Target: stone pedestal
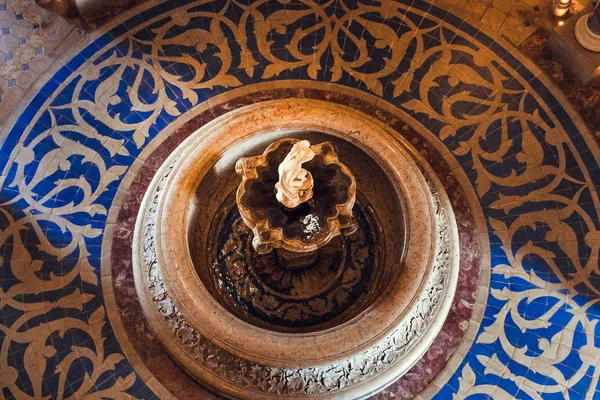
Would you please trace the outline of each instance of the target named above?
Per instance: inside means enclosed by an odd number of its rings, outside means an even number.
[[[575,35],[575,27],[579,19],[593,10],[593,7],[589,7],[565,21],[565,24],[556,28],[551,34],[546,44],[546,48],[552,55],[555,59],[561,63],[580,85],[585,85],[600,76],[600,53],[596,53],[588,50],[581,46]]]
[[[275,249],[277,257],[280,264],[285,268],[289,270],[293,270],[307,267],[313,264],[316,260],[318,255],[317,251],[307,252],[294,252],[288,251],[284,249]]]

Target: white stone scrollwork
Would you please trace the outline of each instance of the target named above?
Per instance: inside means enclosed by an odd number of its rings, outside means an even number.
[[[310,142],[307,140],[303,140],[296,143],[278,167],[279,181],[275,186],[277,200],[283,205],[288,208],[294,208],[311,199],[313,195],[312,190],[314,183],[311,173],[307,170],[302,168],[302,164],[311,160],[315,157],[315,153],[310,147]]]

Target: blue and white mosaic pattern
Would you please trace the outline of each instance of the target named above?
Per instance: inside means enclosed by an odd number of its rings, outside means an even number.
[[[380,1],[321,0],[195,1],[177,0],[154,6],[116,26],[76,55],[40,89],[9,132],[1,148],[0,235],[0,388],[5,398],[156,398],[126,359],[108,320],[100,283],[101,244],[107,216],[121,180],[140,152],[170,123],[205,100],[236,87],[260,82],[294,80],[331,82],[372,93],[404,111],[439,138],[459,162],[475,188],[488,225],[492,257],[491,290],[479,334],[459,368],[435,397],[440,399],[465,398],[572,399],[597,398],[600,343],[599,195],[600,174],[596,150],[591,150],[579,127],[535,70],[521,62],[518,55],[458,18],[422,0]]]

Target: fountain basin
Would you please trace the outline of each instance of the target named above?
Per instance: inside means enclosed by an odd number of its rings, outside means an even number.
[[[425,352],[441,328],[452,301],[458,270],[457,234],[452,212],[441,185],[407,143],[373,119],[348,108],[314,100],[289,99],[272,101],[241,108],[206,125],[187,139],[164,164],[151,184],[141,208],[134,239],[134,265],[136,285],[149,325],[172,357],[195,378],[219,392],[237,398],[363,398],[383,388],[405,373]],[[358,236],[321,255],[318,270],[291,272],[290,285],[275,276],[287,276],[278,269],[276,260],[256,260],[250,251],[244,252],[251,234],[237,229],[233,194],[240,181],[233,169],[238,158],[261,154],[270,143],[285,137],[333,142],[356,177],[358,190],[356,209],[360,218]],[[319,310],[330,296],[335,308],[313,318],[304,309]],[[355,278],[358,270],[363,278],[350,288],[344,287]],[[282,307],[294,313],[274,315]],[[271,270],[259,268],[270,264]]]

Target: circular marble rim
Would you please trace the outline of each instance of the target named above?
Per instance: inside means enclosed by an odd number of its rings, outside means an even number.
[[[467,176],[456,159],[436,137],[403,111],[371,94],[329,82],[286,81],[258,83],[231,90],[215,97],[190,111],[164,129],[143,151],[124,176],[120,187],[126,188],[130,186],[148,158],[156,150],[174,133],[199,114],[209,111],[241,96],[272,89],[319,90],[323,90],[357,99],[381,109],[393,116],[408,123],[422,138],[434,148],[448,165],[466,196],[468,206],[473,214],[481,256],[481,260],[477,300],[466,331],[447,363],[420,394],[415,398],[424,399],[432,397],[456,371],[470,348],[477,334],[486,307],[491,276],[490,263],[490,244],[484,215],[475,192]],[[161,398],[174,398],[172,394],[153,374],[144,363],[131,343],[120,317],[113,287],[113,277],[111,273],[112,260],[104,255],[112,253],[112,243],[115,239],[114,228],[127,193],[120,190],[117,194],[108,215],[106,232],[102,244],[103,252],[101,273],[102,279],[102,288],[106,301],[107,313],[120,344],[135,370],[155,392],[160,394]],[[408,140],[396,134],[397,141],[408,144]],[[417,152],[412,155],[421,160],[422,156]]]
[[[476,304],[465,333],[446,365],[416,398],[427,398],[433,396],[456,371],[474,341],[486,306],[491,274],[490,267],[490,247],[484,215],[473,188],[468,178],[455,158],[437,138],[406,113],[373,95],[351,88],[344,87],[337,84],[300,81],[278,82],[258,83],[229,91],[216,97],[187,113],[160,133],[144,151],[124,176],[121,187],[128,187],[151,154],[176,131],[201,112],[208,111],[240,96],[270,89],[282,89],[289,88],[301,91],[305,89],[324,90],[352,97],[373,105],[405,121],[428,143],[440,154],[453,172],[466,197],[475,221],[481,255],[479,286]],[[133,367],[154,391],[165,398],[173,398],[173,396],[144,364],[131,343],[120,318],[113,287],[113,278],[111,274],[111,259],[102,256],[102,286],[106,301],[107,312],[118,339]],[[110,254],[112,250],[112,243],[114,239],[114,226],[126,196],[126,192],[119,190],[108,216],[108,225],[103,241],[103,254]],[[408,144],[407,139],[397,135],[397,140]],[[412,155],[417,159],[423,159],[420,154],[416,153]]]
[[[237,356],[265,365],[307,367],[343,360],[374,346],[386,338],[417,303],[414,298],[421,296],[426,281],[431,279],[432,271],[423,269],[423,265],[432,265],[436,243],[431,241],[433,221],[428,213],[433,207],[423,189],[426,184],[416,166],[399,147],[394,148],[393,139],[385,141],[389,132],[374,130],[374,121],[349,115],[347,108],[313,100],[290,100],[267,101],[257,106],[247,106],[219,118],[195,133],[180,146],[181,152],[175,151],[165,163],[172,172],[164,197],[164,206],[159,206],[157,232],[158,264],[163,265],[176,265],[176,268],[161,268],[170,294],[184,317],[197,330],[218,346]],[[386,143],[377,159],[386,163],[385,168],[398,176],[397,185],[405,185],[399,192],[412,193],[412,197],[406,199],[406,214],[410,235],[402,278],[398,280],[399,288],[357,317],[333,329],[301,334],[291,334],[269,331],[249,324],[232,315],[212,297],[199,279],[189,256],[187,219],[189,214],[189,193],[194,192],[203,175],[227,150],[242,139],[275,130],[279,127],[326,131],[339,136],[347,135],[351,142],[362,142],[372,150],[380,143]],[[134,265],[143,257],[135,251],[135,246],[145,247],[134,238]],[[418,286],[405,281],[407,277],[418,277]],[[400,156],[406,158],[402,168],[397,168],[397,161]],[[448,293],[453,295],[454,278],[450,278]],[[451,264],[456,275],[457,256],[455,252]],[[142,228],[138,225],[135,230],[138,239]],[[142,221],[143,207],[137,220]],[[166,232],[161,230],[162,226],[169,227]],[[224,149],[211,154],[213,149]]]
[[[217,346],[211,344],[196,331],[190,328],[187,321],[165,291],[154,292],[158,302],[151,308],[143,306],[154,301],[143,291],[139,292],[144,311],[152,323],[169,320],[167,329],[154,330],[167,349],[180,365],[213,389],[231,396],[246,398],[282,398],[290,395],[308,398],[361,398],[375,393],[392,383],[414,365],[433,342],[443,324],[453,300],[453,288],[457,278],[457,248],[449,245],[457,243],[456,227],[449,223],[453,218],[448,199],[442,192],[430,195],[435,197],[438,226],[436,235],[445,245],[436,248],[435,272],[427,283],[426,296],[414,306],[408,319],[389,335],[367,351],[346,359],[342,362],[319,367],[313,367],[300,370],[292,368],[274,368],[248,363],[245,359],[237,361]],[[305,377],[310,380],[316,379],[322,386],[317,395],[306,387],[292,389],[284,382],[296,375]],[[261,381],[273,378],[285,384],[276,394],[266,393]],[[332,373],[344,376],[354,376],[341,389],[334,379],[328,381],[325,377]],[[154,285],[163,286],[163,281],[154,279],[160,269],[154,262],[146,267]],[[178,344],[171,340],[174,328],[177,334],[183,325],[185,338],[192,338],[192,342],[185,340]],[[249,368],[253,371],[255,367],[267,374],[266,379],[261,372],[257,381],[244,378]],[[442,183],[434,177],[430,177],[430,188],[436,192]],[[152,194],[154,186],[164,187],[167,182],[155,178],[149,190]],[[140,289],[140,269],[134,269],[136,288]],[[156,216],[147,216],[146,226],[153,226]],[[138,218],[136,226],[136,236],[140,231]],[[377,374],[370,370],[377,364]],[[215,358],[219,360],[216,365],[210,360]],[[451,287],[444,291],[445,283]],[[143,201],[148,205],[148,195]],[[240,370],[238,365],[248,365]],[[154,252],[148,258],[153,261]],[[143,205],[139,215],[144,214]],[[224,384],[223,372],[227,378]],[[195,338],[201,341],[194,344]],[[153,246],[146,244],[147,249]],[[430,329],[433,325],[438,329]]]
[[[154,153],[158,151],[190,121],[197,119],[196,126],[202,126],[230,108],[229,102],[235,107],[252,102],[238,100],[257,95],[261,100],[262,94],[272,89],[278,94],[290,90],[297,94],[291,97],[326,99],[338,104],[353,104],[352,108],[366,112],[391,127],[394,119],[409,122],[414,135],[428,145],[441,160],[440,168],[451,173],[464,196],[465,204],[473,224],[474,233],[473,240],[481,254],[478,258],[477,279],[480,283],[473,286],[478,301],[472,303],[466,326],[461,326],[458,342],[449,349],[450,353],[441,366],[430,373],[423,370],[427,375],[425,385],[412,391],[417,398],[430,398],[439,390],[459,366],[472,344],[478,330],[487,299],[490,279],[489,265],[490,261],[489,243],[483,214],[474,191],[467,178],[455,159],[436,138],[433,134],[419,126],[409,115],[372,95],[353,89],[330,83],[320,84],[302,81],[295,81],[284,83],[263,83],[245,86],[217,96],[209,104],[205,103],[184,115],[180,120],[167,127],[141,154],[139,162],[135,162],[125,175],[122,187],[128,187],[137,181],[138,174],[146,170],[147,166],[154,163]],[[115,261],[103,256],[102,264],[103,290],[108,301],[107,306],[108,314],[120,344],[136,370],[162,398],[173,398],[168,385],[162,378],[154,375],[156,370],[146,365],[145,357],[138,353],[142,349],[133,345],[135,339],[128,337],[130,328],[126,328],[119,314],[119,307],[115,296],[116,290],[112,266]],[[124,202],[132,195],[124,191],[119,191],[109,214],[107,231],[103,243],[104,254],[114,253],[113,239],[117,240],[114,223],[121,220],[121,209],[126,210]],[[397,140],[404,143],[410,143],[412,139],[403,136],[398,128],[391,128],[396,132]],[[411,155],[416,159],[425,159],[419,151]],[[434,175],[437,168],[427,167],[428,173]],[[272,98],[286,98],[290,96],[279,94]],[[426,359],[421,359],[414,367],[421,365]],[[169,144],[173,150],[177,144]],[[411,374],[399,379],[403,381]],[[158,167],[150,167],[153,172]],[[436,338],[434,343],[443,339]],[[167,155],[159,159],[165,160]]]

